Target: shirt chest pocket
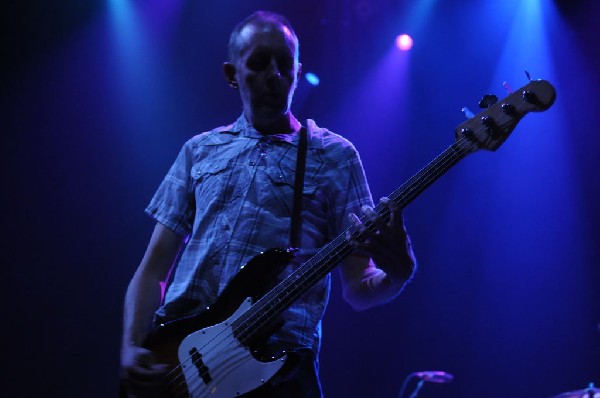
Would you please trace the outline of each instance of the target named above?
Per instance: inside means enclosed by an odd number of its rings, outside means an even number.
[[[286,164],[284,164],[277,167],[270,167],[267,171],[269,182],[275,189],[279,189],[292,194],[293,195],[295,180],[295,163],[293,168]],[[304,176],[303,195],[308,196],[315,195],[318,188],[318,184],[316,181],[315,175],[306,170]]]
[[[219,199],[224,199],[227,194],[228,188],[228,181],[231,176],[230,159],[224,158],[218,158],[214,159],[208,159],[192,166],[191,172],[192,186],[191,188],[197,202],[207,204]]]
[[[263,196],[260,200],[264,203],[269,203],[277,216],[286,218],[291,216],[294,198],[295,170],[296,165],[294,157],[293,161],[283,162],[267,168],[267,183],[263,191]],[[304,210],[314,214],[316,210],[322,208],[321,190],[314,169],[307,163],[302,190],[302,206]]]

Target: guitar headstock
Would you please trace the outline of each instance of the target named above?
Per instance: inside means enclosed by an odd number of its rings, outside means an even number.
[[[539,112],[544,111],[551,107],[555,100],[556,94],[554,87],[546,80],[534,80],[527,84],[460,125],[455,129],[456,141],[465,140],[470,143],[470,150],[474,151],[479,149],[496,150],[505,141],[521,119],[530,112]]]

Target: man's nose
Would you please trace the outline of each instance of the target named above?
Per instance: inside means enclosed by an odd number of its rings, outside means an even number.
[[[279,69],[279,67],[275,58],[271,58],[269,66],[269,76],[272,77],[279,79],[281,78],[281,73]]]

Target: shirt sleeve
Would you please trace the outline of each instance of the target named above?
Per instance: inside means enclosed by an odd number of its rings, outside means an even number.
[[[191,186],[191,169],[193,162],[192,146],[189,140],[182,148],[173,164],[154,195],[145,211],[148,215],[179,235],[186,236],[191,233],[193,223],[195,206]]]

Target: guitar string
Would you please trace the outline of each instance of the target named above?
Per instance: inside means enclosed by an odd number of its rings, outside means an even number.
[[[309,268],[302,267],[297,270],[305,271],[300,273],[297,277],[298,277],[305,281],[315,277],[315,274],[319,279],[322,277],[321,274],[325,275],[330,270],[324,269],[320,269],[327,264],[322,264],[317,267],[307,267]],[[419,180],[426,176],[432,171],[436,171],[427,168],[427,166],[419,172],[405,185],[409,185],[408,191],[406,196],[412,196],[411,190],[413,192],[416,186],[418,188],[420,183]],[[345,255],[343,252],[348,251],[348,248],[350,253],[355,250],[346,243],[344,238],[342,241],[343,244],[335,246],[332,251],[334,253],[328,257],[332,258],[336,258],[341,255]],[[439,157],[442,158],[446,157],[443,162],[439,163],[444,165],[449,157],[451,163],[462,157],[467,154],[462,152],[457,154],[456,150],[450,152],[451,146]],[[459,145],[459,151],[463,151],[469,147],[473,147],[476,145],[471,142],[463,138],[462,139],[463,143],[465,143],[468,145]],[[263,325],[270,321],[268,316],[265,322],[261,319],[265,316],[262,316],[257,319],[255,323],[260,323],[261,321]],[[278,302],[286,303],[292,301],[284,293],[284,297]],[[388,213],[387,207],[383,207],[378,213]],[[253,325],[249,325],[239,334],[243,334],[247,330],[251,329]],[[263,306],[263,308],[256,308],[256,312],[260,312],[265,310]],[[370,222],[366,221],[363,216],[363,221],[366,224],[371,224]],[[332,244],[330,244],[321,249],[320,252],[321,252]],[[245,339],[241,339],[237,341],[243,343]],[[383,214],[386,219],[390,214]],[[322,258],[318,261],[321,261],[325,258],[321,255]],[[318,252],[313,258],[319,256]],[[213,343],[214,338],[208,342]],[[307,276],[310,272],[314,275]],[[294,273],[292,273],[291,277],[294,277]],[[261,325],[259,325],[257,329],[260,329]],[[227,338],[230,336],[221,336]],[[193,363],[193,358],[189,357],[192,361]],[[395,191],[391,196],[394,196]],[[235,343],[235,340],[231,341]],[[340,236],[345,236],[344,234]],[[184,384],[185,380],[183,380]],[[185,388],[185,384],[183,385]]]
[[[414,181],[410,189],[407,189],[407,193],[404,198],[414,197],[415,192],[418,191],[419,185],[422,185],[422,181],[418,181],[418,178],[422,180],[424,176],[431,175],[430,171],[434,171],[435,175],[436,170],[429,169],[425,168],[425,173],[417,174],[412,180]],[[457,155],[456,152],[450,154],[450,161],[453,162],[457,160],[461,157],[463,157],[467,154],[464,150],[470,147],[474,147],[478,145],[473,143],[469,140],[466,141],[463,141],[468,145],[459,145],[458,148],[459,150],[463,151]],[[482,129],[488,129],[484,126],[477,131],[478,134]],[[401,197],[398,198],[401,199]]]
[[[458,144],[459,153],[455,150],[450,152],[451,146],[440,157],[441,159],[445,157],[444,161],[439,163],[445,166],[445,162],[450,158],[450,163],[454,162],[464,156],[468,153],[462,152],[469,147],[473,147],[477,145],[463,138],[462,139],[463,143],[466,143],[467,145]],[[408,193],[403,196],[408,197],[413,196],[413,193],[417,187],[418,188],[421,183],[420,180],[421,180],[433,171],[433,175],[435,175],[436,170],[428,169],[427,165],[426,167],[412,177],[406,185],[408,185],[407,192]],[[322,264],[317,267],[308,267],[308,272],[304,266],[298,269],[304,271],[304,276],[302,272],[296,277],[298,277],[305,281],[315,277],[315,274],[319,279],[322,277],[321,274],[325,275],[329,271],[327,268],[321,269],[326,264]],[[343,254],[343,252],[350,248],[350,253],[355,250],[349,246],[346,241],[345,244],[339,245],[333,248],[334,254],[329,256],[331,258],[335,258]],[[257,330],[266,323],[270,321],[270,317],[268,315],[266,320],[264,321],[260,318],[264,318],[264,316],[260,316],[253,324],[262,323],[262,325],[258,325]],[[289,291],[282,296],[284,297],[277,301],[280,302],[287,303],[295,301],[289,298]],[[378,212],[381,216],[381,213],[390,213],[386,206]],[[241,334],[243,334],[246,330],[250,330],[255,325],[249,324]],[[264,307],[262,308],[257,308],[255,312],[264,311]],[[244,343],[244,339],[239,339],[240,343]],[[386,219],[390,214],[383,214]],[[366,221],[364,215],[362,222]],[[395,196],[396,191],[390,196]],[[313,258],[318,256],[319,254],[318,252]],[[365,224],[372,224],[367,221]],[[323,248],[325,248],[332,245],[327,245]],[[306,275],[312,273],[313,275],[308,276]],[[290,276],[294,277],[294,272]],[[226,338],[230,336],[228,336],[222,336]],[[400,196],[398,199],[402,199]],[[210,341],[212,343],[214,339]],[[235,344],[235,340],[232,340]],[[324,260],[322,258],[320,261]],[[243,328],[244,323],[242,323]],[[182,381],[185,383],[185,380]],[[190,357],[190,359],[194,359]]]
[[[311,284],[311,279],[316,277],[320,278],[329,271],[326,266],[328,262],[331,263],[330,259],[336,259],[347,254],[355,250],[348,243],[345,238],[345,234],[342,234],[329,245],[325,246],[322,251],[326,251],[331,254],[324,256],[318,254],[312,258],[319,257],[316,261],[312,260],[308,260],[315,265],[308,264],[298,269],[298,273],[291,273],[290,278],[299,279],[306,282],[303,284]],[[290,301],[287,296],[294,296],[297,289],[302,287],[302,284],[298,284],[291,290],[287,289],[283,290],[278,300],[270,300],[275,303],[272,307],[279,306],[280,302],[286,303]],[[389,211],[386,207],[381,207],[377,213],[385,219],[389,217]],[[363,217],[362,221],[367,229],[373,231],[375,228],[374,224]],[[419,182],[415,180],[415,183],[409,185],[408,193],[405,197],[411,196],[414,188],[419,186]],[[349,228],[346,232],[352,231],[352,235],[361,239],[361,234],[354,228]],[[257,308],[255,312],[265,313],[264,308]],[[254,324],[250,324],[246,329],[253,329]],[[450,158],[456,158],[456,155],[450,153]],[[425,172],[420,176],[421,178],[429,173]],[[258,317],[256,323],[260,322],[262,318]],[[271,320],[267,315],[267,321]],[[328,249],[333,246],[331,250]]]
[[[393,192],[392,196],[397,196],[398,191],[406,191],[406,195],[403,195],[405,200],[410,199],[407,203],[414,199],[419,193],[420,195],[419,189],[419,185],[422,185],[422,181],[424,177],[430,177],[433,170],[433,175],[435,175],[437,171],[436,169],[432,169],[427,166],[419,172],[412,178],[409,181],[409,183],[405,184],[400,188]],[[462,139],[463,142],[469,144],[461,146],[462,145],[452,145],[445,151],[449,152],[450,162],[457,162],[461,158],[467,155],[468,153],[463,151],[469,147],[474,147],[479,146],[470,140],[464,141],[466,140]],[[251,328],[258,329],[266,323],[270,321],[269,317],[267,315],[267,320],[262,325],[258,325],[258,328],[255,327],[260,321],[261,315],[255,322],[250,324],[247,328]],[[319,268],[315,267],[313,274],[318,274],[320,278],[327,274],[326,273],[330,271],[333,267],[329,268],[324,268],[324,272],[319,272]],[[283,294],[283,298],[279,299],[276,303],[285,302],[286,298],[285,296],[291,296],[289,291]],[[482,129],[487,129],[487,127],[483,126],[475,132],[476,136]],[[343,251],[344,247],[343,245],[341,250],[337,247],[333,248],[339,251],[338,255]],[[303,271],[306,271],[305,267],[301,267],[299,270],[301,271],[300,274],[301,276]],[[426,185],[432,183],[435,179],[430,182],[425,178]],[[448,171],[442,168],[441,174],[438,174],[438,176]],[[448,154],[444,154],[438,158],[448,157]],[[292,299],[287,302],[294,302],[298,297]],[[345,248],[349,248],[342,238],[342,243],[346,244]],[[311,266],[308,270],[310,273],[313,269]],[[387,207],[381,210],[383,210],[388,213]],[[398,196],[398,200],[402,199],[402,196]],[[402,188],[406,185],[408,185],[407,189]],[[287,308],[287,303],[286,305],[281,308]],[[336,257],[333,254],[330,258]],[[302,285],[297,285],[296,288],[300,287]],[[350,247],[350,252],[354,251]],[[246,315],[249,311],[241,316]],[[457,148],[459,151],[458,153],[456,152]],[[381,211],[377,213],[381,215]],[[318,261],[321,261],[325,258],[320,258],[322,259]],[[306,276],[303,280],[307,280]],[[508,120],[513,120],[513,117]],[[451,152],[450,150],[451,149],[455,152]],[[243,340],[238,340],[243,343]],[[237,322],[239,318],[234,321]],[[250,336],[253,334],[251,333],[248,335]],[[363,216],[363,222],[365,221]],[[317,257],[316,255],[312,258]],[[331,246],[330,244],[326,246]],[[523,114],[521,117],[525,115]],[[242,322],[242,326],[244,325]],[[455,146],[456,148],[452,147]],[[422,187],[421,192],[423,188]],[[327,265],[326,264],[321,265]]]
[[[463,157],[468,153],[461,151],[477,146],[469,140],[468,140],[461,136],[461,142],[458,146],[459,153],[455,150],[451,152],[452,144],[439,158],[447,158],[439,163],[445,167],[448,163],[445,162],[450,158],[450,164]],[[431,164],[431,163],[422,169],[405,184],[403,185],[408,185],[406,191],[408,192],[403,196],[408,197],[413,195],[413,191],[418,188],[421,183],[420,181],[425,177],[429,177],[428,174],[433,171],[433,175],[435,175],[436,171],[428,168]],[[294,277],[299,278],[306,281],[310,278],[314,278],[315,274],[319,279],[322,278],[321,274],[325,275],[330,270],[324,269],[320,269],[327,264],[322,264],[315,267],[308,267],[308,272],[306,267],[301,267],[296,271],[303,271],[298,276],[294,276],[295,272],[290,275],[290,277]],[[341,255],[345,255],[342,253],[348,249],[350,249],[350,253],[355,250],[347,244],[345,237],[345,233],[355,228],[350,227],[344,234],[338,236],[338,238],[343,237],[342,244],[339,244],[331,250],[334,254],[330,255],[329,258],[336,258]],[[254,323],[247,326],[245,328],[240,334],[242,334],[248,330],[255,329],[259,329],[271,320],[272,317],[267,316],[267,319],[263,321],[264,315],[256,319]],[[284,297],[277,301],[279,302],[287,303],[295,301],[289,298],[289,292],[285,292],[283,296]],[[377,213],[387,218],[390,214],[380,214],[383,213],[389,213],[388,207],[384,207]],[[318,257],[321,252],[326,249],[334,243],[338,239],[334,239],[331,243],[323,247],[313,258]],[[217,336],[230,329],[225,329],[212,339],[205,344],[213,343],[216,337],[222,337],[227,338],[230,336]],[[266,305],[261,308],[252,307],[252,308],[257,310],[252,312],[260,312],[264,313]],[[364,215],[361,220],[367,227],[367,224],[373,224],[368,221],[366,221]],[[185,378],[180,384],[181,387],[185,387]],[[396,190],[389,196],[397,196]],[[321,255],[321,259],[317,261],[317,263],[325,258]],[[245,339],[240,339],[239,342],[243,343]],[[192,357],[189,357],[188,360],[194,361]],[[204,371],[201,375],[202,376],[206,375]],[[235,339],[231,339],[233,343],[235,343]],[[242,325],[242,328],[244,328],[245,321]],[[306,275],[312,273],[313,275],[308,276]],[[402,196],[397,199],[402,199]],[[355,229],[354,233],[358,232]],[[258,327],[255,326],[259,323]],[[398,189],[402,190],[402,187]],[[255,303],[259,305],[259,302]]]
[[[326,269],[322,270],[323,265],[319,266],[321,267],[316,268],[310,278],[314,278],[315,274],[320,277],[321,274],[325,275],[324,274],[329,271]],[[334,254],[330,257],[334,258],[343,255],[344,250],[344,246],[342,246],[341,249],[339,247],[335,247]],[[284,294],[284,295],[281,300],[281,302],[288,302],[292,301],[291,299]],[[306,281],[310,282],[310,279],[308,277],[306,272],[305,271],[303,280]],[[259,318],[256,323],[260,323],[262,320]],[[270,321],[269,320],[269,317],[267,316],[266,322]],[[244,339],[243,338],[239,341],[243,343]],[[309,268],[309,273],[311,272],[311,268]],[[414,186],[410,188],[414,190]],[[450,160],[454,162],[454,159]],[[339,253],[335,253],[336,250]],[[409,193],[410,195],[410,191],[409,189]],[[463,156],[462,153],[461,156]],[[351,249],[350,252],[352,251]]]
[[[469,150],[478,146],[474,141],[463,136],[444,151],[439,157],[439,162],[442,167],[430,168],[435,159],[409,179],[406,184],[397,189],[391,194],[390,198],[401,203],[405,201],[409,202],[417,196],[423,184],[432,183],[440,176],[447,171],[451,165],[467,155]],[[247,334],[248,337],[236,340],[242,344],[250,338],[258,330],[273,319],[275,315],[271,316],[265,308],[270,305],[272,310],[277,307],[284,308],[295,301],[298,288],[307,283],[298,284],[291,291],[287,289],[282,292],[275,294],[276,301],[274,305],[265,302],[260,308],[253,307],[233,322],[236,323],[250,312],[263,314],[247,325],[248,321],[241,322],[240,327],[233,329],[226,328],[206,343],[203,348],[212,343],[219,337],[223,337],[222,341],[228,338],[237,331],[241,335]],[[348,243],[344,237],[347,232],[357,233],[356,227],[350,227],[341,235],[325,246],[306,263],[291,274],[282,283],[288,282],[292,278],[308,281],[316,278],[320,279],[326,275],[330,270],[326,263],[318,264],[326,259],[321,253],[324,249],[328,249],[336,240],[343,238],[341,243],[329,250],[334,253],[326,257],[330,259],[348,255],[355,250]],[[375,209],[378,214],[386,219],[390,216],[389,208],[383,206],[377,211],[378,204]],[[374,230],[374,225],[363,216],[361,220],[368,229],[370,225]],[[479,134],[482,130],[487,130],[487,126],[481,126],[474,134],[477,138],[481,138]],[[321,254],[321,258],[315,261],[311,260]],[[194,358],[190,357],[185,360],[194,362]],[[229,344],[237,343],[234,337]],[[307,267],[308,263],[315,263],[316,265]],[[184,378],[183,383],[185,383],[184,375],[178,375],[179,378]],[[398,195],[398,191],[406,192],[404,194]],[[261,299],[255,303],[260,305]],[[199,375],[204,376],[206,371]],[[395,200],[393,196],[398,196]],[[349,253],[344,253],[349,250]]]

